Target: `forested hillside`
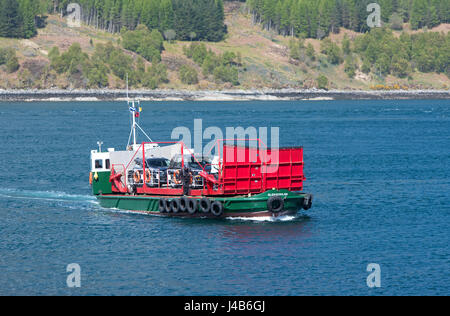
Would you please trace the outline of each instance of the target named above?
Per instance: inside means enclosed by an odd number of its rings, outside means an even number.
[[[315,38],[323,38],[331,32],[338,33],[341,27],[358,32],[365,32],[370,30],[367,24],[367,8],[370,3],[376,3],[380,5],[382,22],[393,24],[400,29],[403,23],[409,22],[413,30],[425,27],[431,28],[443,23],[450,23],[450,0],[380,0],[376,1],[370,0],[247,0],[248,7],[253,16],[253,21],[262,24],[265,28],[276,30],[279,34]]]
[[[203,89],[317,88],[326,89],[447,89],[450,85],[450,24],[445,23],[448,16],[437,15],[437,19],[427,19],[415,24],[421,4],[426,2],[427,16],[432,18],[435,5],[446,7],[442,2],[433,0],[389,1],[392,9],[383,12],[383,27],[363,30],[368,14],[366,7],[360,8],[362,1],[346,0],[261,0],[235,1],[209,0],[88,0],[79,1],[83,6],[81,27],[69,27],[65,10],[68,1],[0,0],[0,88],[72,89],[109,88],[125,88],[127,76],[131,88]],[[293,27],[299,14],[306,26]],[[325,19],[324,12],[336,12],[333,19]],[[348,17],[347,9],[354,13]]]
[[[37,27],[42,26],[42,21],[38,18],[46,12],[41,10],[40,4],[38,1],[30,0],[0,0],[0,37],[25,38],[31,38],[37,34]]]
[[[113,33],[119,32],[124,28],[133,30],[140,24],[146,25],[150,30],[157,29],[163,34],[168,31],[167,37],[182,40],[197,40],[218,41],[223,40],[226,33],[224,19],[223,0],[77,0],[0,0],[0,36],[30,38],[36,34],[36,28],[41,26],[44,22],[42,18],[46,14],[58,13],[64,16],[69,3],[76,2],[81,6],[81,18],[85,24]],[[280,34],[321,39],[331,33],[338,33],[341,27],[358,32],[366,32],[370,29],[367,24],[367,6],[374,0],[246,0],[246,4],[254,23],[259,23],[265,28],[274,30]],[[378,0],[381,10],[382,21],[401,29],[402,23],[410,23],[412,29],[431,28],[443,23],[450,23],[450,0]]]
[[[140,24],[146,25],[150,30],[157,29],[162,33],[168,32],[167,37],[183,40],[191,39],[213,41],[221,41],[226,33],[222,0],[99,0],[95,1],[91,0],[0,0],[0,36],[29,38],[35,35],[41,17],[47,14],[57,13],[61,15],[67,14],[66,9],[70,3],[78,3],[81,7],[81,20],[86,24],[112,33],[119,32],[124,28],[133,30]]]

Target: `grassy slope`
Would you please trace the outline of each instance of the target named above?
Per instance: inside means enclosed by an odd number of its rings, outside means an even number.
[[[450,86],[450,81],[446,75],[414,73],[410,81],[389,76],[383,81],[375,76],[358,73],[355,79],[348,78],[344,71],[344,66],[320,66],[319,61],[296,64],[290,60],[288,46],[289,39],[261,29],[260,25],[252,25],[250,18],[245,12],[243,7],[235,3],[226,6],[226,21],[229,32],[225,41],[218,43],[207,43],[208,48],[219,54],[226,51],[240,52],[246,69],[240,75],[241,86],[237,87],[245,89],[258,88],[283,88],[287,87],[302,88],[314,87],[318,73],[323,73],[329,78],[332,88],[341,89],[367,89],[376,84],[384,84],[405,86],[417,88],[429,88],[442,89]],[[84,51],[91,55],[94,49],[90,42],[90,38],[94,43],[118,42],[119,36],[96,30],[90,27],[72,28],[67,27],[66,21],[56,16],[49,16],[47,28],[40,30],[38,36],[29,40],[0,39],[0,47],[12,47],[16,49],[22,66],[31,60],[40,62],[43,66],[48,62],[47,53],[54,46],[59,46],[60,50],[65,50],[74,42],[80,43]],[[201,69],[183,55],[182,51],[183,45],[189,45],[189,42],[164,43],[166,49],[163,53],[163,62],[168,66],[170,82],[161,88],[182,89],[212,89],[231,88],[226,84],[216,84],[212,78],[205,78],[201,73]],[[197,68],[201,79],[197,86],[187,86],[181,83],[178,77],[178,70],[181,65],[187,63]],[[6,74],[2,66],[0,70],[1,79],[0,88],[9,88],[20,87],[18,73],[12,74]],[[333,41],[340,42],[346,32],[352,39],[359,34],[344,29],[340,34],[331,35]],[[71,87],[63,75],[54,80],[51,86],[66,87]],[[123,88],[125,84],[113,76],[110,76],[110,88]],[[321,44],[318,40],[308,39],[318,52]],[[450,25],[441,25],[435,30],[446,32],[450,30]]]

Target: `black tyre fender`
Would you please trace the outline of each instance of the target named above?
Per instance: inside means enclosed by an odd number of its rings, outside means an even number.
[[[180,212],[187,212],[188,202],[189,204],[189,198],[185,197],[182,197],[180,200]]]
[[[204,213],[209,213],[211,209],[211,201],[207,198],[202,198],[199,203],[200,210]]]
[[[194,199],[187,199],[187,209],[188,213],[192,215],[196,213],[198,209],[198,200]]]
[[[167,199],[164,199],[165,205],[165,211],[166,213],[170,213],[172,212],[171,205],[171,200]]]
[[[211,212],[214,216],[218,217],[222,216],[224,212],[224,208],[223,204],[219,201],[214,201],[211,205]]]
[[[165,201],[166,199],[165,198],[161,198],[159,201],[159,210],[161,213],[165,213],[166,211],[166,201]]]
[[[312,203],[313,197],[311,194],[308,194],[304,197],[303,202],[303,206],[302,206],[304,210],[308,210],[312,207]]]
[[[276,214],[281,212],[284,208],[284,200],[282,197],[278,196],[273,196],[269,198],[267,202],[267,205],[269,212]]]
[[[175,214],[180,212],[180,199],[173,199],[170,204],[171,209],[174,214],[175,212]]]

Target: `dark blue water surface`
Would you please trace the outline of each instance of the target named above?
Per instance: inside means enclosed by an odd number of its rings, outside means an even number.
[[[224,102],[181,102],[145,103],[141,125],[156,140],[170,140],[171,131],[178,126],[193,127],[193,119],[203,119],[203,126],[236,127],[280,126],[281,146],[305,145],[306,180],[305,191],[315,194],[314,207],[307,213],[284,221],[202,220],[174,219],[128,214],[100,208],[91,194],[88,182],[90,149],[95,149],[97,140],[103,140],[106,147],[125,148],[129,133],[129,112],[125,103],[0,103],[1,166],[0,211],[0,294],[79,295],[310,295],[391,295],[450,294],[450,256],[450,101],[426,100],[418,101]],[[77,262],[81,267],[81,288],[71,289],[66,286],[66,266]],[[366,284],[368,263],[378,263],[381,267],[381,288],[371,289]]]

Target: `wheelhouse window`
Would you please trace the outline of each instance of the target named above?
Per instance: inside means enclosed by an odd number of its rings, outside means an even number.
[[[110,168],[110,159],[106,159],[105,164],[105,168],[109,170]]]
[[[99,159],[97,160],[95,160],[95,169],[102,169],[103,167],[103,160]]]

